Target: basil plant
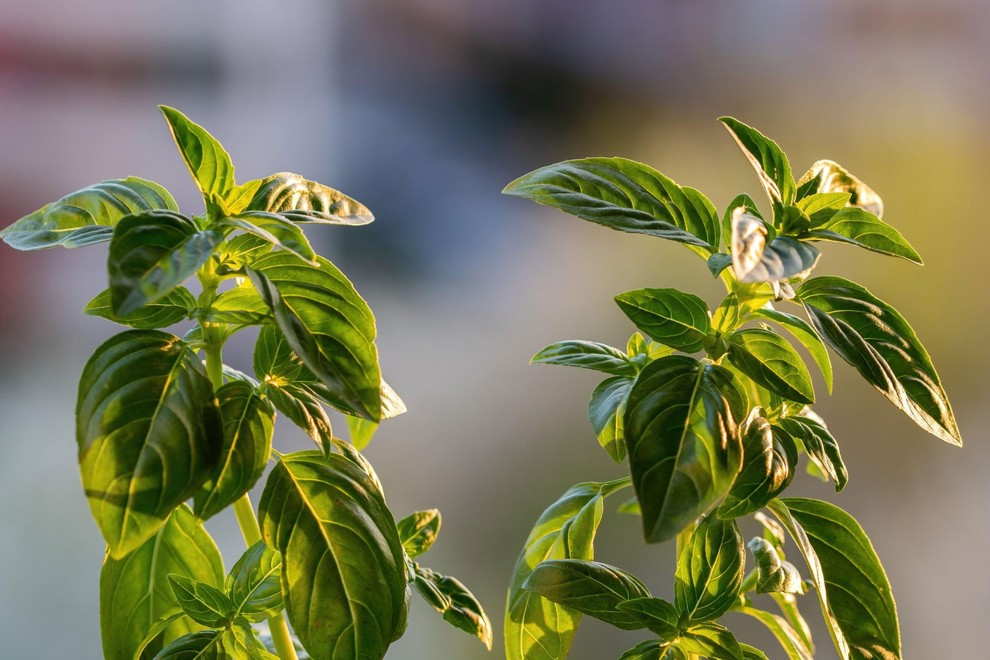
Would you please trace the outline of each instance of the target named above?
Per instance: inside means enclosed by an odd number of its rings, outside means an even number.
[[[367,207],[337,191],[289,172],[237,184],[231,159],[217,140],[174,108],[160,107],[180,153],[205,201],[204,215],[183,215],[162,185],[135,177],[103,181],[46,205],[0,232],[4,242],[19,250],[86,246],[108,241],[109,287],[90,301],[84,311],[130,327],[99,346],[82,371],[76,408],[76,437],[83,490],[107,548],[100,579],[100,619],[104,657],[115,660],[194,658],[380,658],[405,631],[412,587],[449,622],[491,645],[491,626],[479,603],[458,580],[436,573],[414,561],[436,540],[441,520],[438,510],[421,511],[395,522],[372,466],[361,454],[381,421],[406,411],[402,400],[381,377],[373,313],[343,272],[313,250],[303,231],[303,224],[357,226],[374,220]],[[203,521],[232,508],[248,548],[228,572]],[[283,454],[272,448],[274,420],[280,412],[315,440],[317,449]],[[259,327],[251,369],[245,372],[223,363],[222,348],[232,334]],[[349,432],[349,443],[335,435],[327,407],[342,414]],[[257,513],[247,495],[270,465]],[[180,337],[161,329],[182,322],[191,327]],[[183,285],[195,276],[196,292]]]
[[[643,631],[645,639],[621,655],[622,660],[813,658],[816,646],[800,609],[813,591],[835,648],[842,659],[902,658],[899,625],[889,582],[865,532],[851,515],[827,501],[783,496],[801,466],[842,490],[848,478],[837,440],[812,408],[816,396],[807,364],[792,342],[801,345],[831,392],[832,369],[827,346],[924,430],[953,445],[961,445],[960,431],[929,355],[901,313],[856,282],[833,276],[812,277],[822,242],[841,242],[921,264],[918,253],[897,230],[882,221],[882,200],[873,190],[834,161],[819,160],[797,181],[779,145],[749,126],[726,116],[721,121],[756,171],[770,206],[761,210],[751,197],[739,194],[720,217],[710,200],[696,189],[680,185],[647,165],[620,158],[586,158],[543,167],[509,184],[505,191],[609,228],[676,241],[701,257],[728,293],[713,310],[701,297],[672,288],[645,288],[620,294],[614,300],[637,329],[624,349],[589,341],[561,341],[538,351],[532,362],[593,369],[606,376],[591,396],[587,414],[601,447],[615,463],[628,462],[629,477],[617,481],[576,484],[538,519],[515,565],[508,594],[504,632],[508,659],[547,660],[566,658],[582,615],[589,615],[621,629]],[[594,540],[606,498],[631,486],[635,497],[619,509],[640,516],[646,543],[677,541],[673,602],[653,596],[641,580],[620,568],[594,561]],[[767,626],[785,653],[769,654],[742,642],[719,620],[729,611],[748,616]],[[762,525],[762,534],[746,542],[737,523],[750,515]]]

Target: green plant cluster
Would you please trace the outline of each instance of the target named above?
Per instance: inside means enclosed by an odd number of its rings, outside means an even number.
[[[380,421],[406,411],[402,401],[381,377],[373,313],[342,272],[312,249],[301,225],[364,225],[374,219],[366,207],[338,191],[287,172],[237,185],[231,158],[216,139],[177,110],[161,107],[180,153],[205,201],[205,215],[181,215],[170,193],[157,183],[134,177],[100,182],[47,205],[0,232],[4,241],[18,250],[84,246],[109,241],[109,287],[86,306],[85,312],[131,327],[98,347],[81,375],[76,412],[78,457],[84,494],[108,547],[100,578],[100,615],[104,656],[112,660],[206,658],[383,658],[390,644],[404,633],[413,588],[449,622],[491,646],[491,624],[477,601],[459,581],[439,574],[413,561],[436,541],[441,519],[437,510],[420,511],[396,523],[373,468],[361,454]],[[202,522],[232,507],[249,548],[226,576],[219,551]],[[232,334],[260,326],[250,375],[222,363],[222,348]],[[281,454],[272,448],[275,414],[282,413],[312,437],[319,449]],[[349,429],[350,443],[335,436],[327,407],[343,414]],[[273,459],[256,515],[248,495]],[[161,329],[188,320],[192,328],[180,338]],[[253,625],[268,619],[270,632],[264,643]],[[200,285],[198,294],[183,286],[194,275]],[[283,608],[296,636],[288,632]]]
[[[521,552],[509,587],[504,632],[507,657],[513,660],[553,660],[566,657],[583,614],[620,628],[649,632],[651,637],[620,655],[622,660],[686,659],[753,660],[768,655],[740,641],[719,619],[730,610],[752,617],[769,628],[790,660],[812,659],[816,647],[798,606],[807,592],[814,590],[834,645],[842,659],[902,658],[899,625],[888,579],[863,529],[849,514],[827,501],[783,496],[801,465],[841,490],[848,478],[837,441],[811,406],[816,398],[808,367],[787,336],[805,348],[831,392],[832,372],[827,346],[926,431],[951,444],[962,445],[958,425],[930,357],[902,315],[859,284],[834,276],[812,277],[822,241],[842,242],[921,264],[920,256],[898,231],[882,220],[883,205],[877,193],[836,163],[822,160],[797,181],[777,143],[732,117],[720,119],[755,169],[771,206],[766,216],[747,194],[735,197],[721,217],[703,193],[677,183],[647,165],[620,158],[586,158],[543,167],[509,184],[505,191],[612,229],[674,240],[700,256],[728,293],[713,310],[698,296],[670,288],[645,288],[617,295],[616,303],[637,328],[624,350],[590,341],[560,341],[538,352],[532,362],[593,369],[607,376],[592,394],[587,413],[601,446],[616,463],[628,460],[630,477],[606,483],[582,483],[571,488],[539,517]],[[607,497],[632,485],[636,497],[620,509],[640,515],[646,542],[677,541],[673,603],[653,596],[640,579],[617,567],[594,561],[594,541]],[[750,515],[763,525],[763,534],[745,543],[737,521]],[[784,555],[785,537],[789,536],[808,569],[803,573]],[[791,313],[803,308],[808,320]],[[754,564],[747,572],[747,548]]]

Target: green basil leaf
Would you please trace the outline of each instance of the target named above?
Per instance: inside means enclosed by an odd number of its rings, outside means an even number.
[[[626,354],[619,350],[607,345],[595,342],[575,340],[554,343],[541,349],[531,360],[530,364],[551,364],[576,367],[595,370],[617,376],[636,376],[637,368],[630,361]]]
[[[633,382],[631,378],[617,376],[604,380],[594,391],[588,406],[588,416],[600,444],[616,463],[620,463],[625,459],[626,451],[623,429],[623,421],[627,398]]]
[[[317,397],[305,387],[289,383],[279,387],[271,386],[264,389],[264,394],[277,410],[282,413],[308,435],[325,454],[329,454],[332,448],[334,438],[330,418]]]
[[[170,291],[154,303],[142,307],[129,315],[117,316],[112,311],[110,290],[105,290],[92,299],[83,310],[85,314],[101,317],[137,329],[156,329],[169,326],[188,318],[196,307],[196,300],[186,288],[180,286]]]
[[[721,224],[721,228],[723,244],[730,257],[733,252],[732,245],[732,228],[733,224],[732,220],[736,215],[744,214],[763,222],[763,217],[754,200],[747,194],[742,193],[736,196],[729,204],[722,217]]]
[[[713,277],[717,277],[727,268],[732,265],[732,258],[730,254],[718,252],[712,254],[706,261],[707,266]]]
[[[281,588],[281,567],[282,563],[280,554],[261,541],[250,547],[234,565],[226,581],[227,593],[233,605],[234,617],[240,616],[252,622],[258,622],[278,614],[284,607],[283,596]]]
[[[737,608],[735,610],[754,618],[765,626],[775,637],[787,656],[788,660],[814,660],[813,650],[809,649],[804,643],[801,637],[785,619],[769,612],[746,606]]]
[[[802,236],[807,240],[822,240],[848,243],[875,252],[887,255],[900,257],[917,264],[923,264],[920,255],[896,229],[885,223],[875,215],[857,207],[847,207]]]
[[[881,198],[872,189],[835,162],[828,160],[822,160],[815,162],[798,183],[804,193],[801,197],[817,193],[845,193],[849,194],[848,204],[860,208],[879,217],[883,217],[883,204]]]
[[[808,404],[814,402],[814,392],[810,375],[801,357],[787,341],[775,333],[766,330],[749,328],[734,332],[728,338],[730,360],[735,367],[761,385],[786,399]]]
[[[80,247],[110,240],[114,226],[123,217],[155,209],[178,211],[178,207],[168,191],[156,183],[135,177],[103,181],[68,195],[20,219],[0,232],[0,238],[15,249],[29,251],[60,246],[68,248]]]
[[[110,245],[108,264],[112,307],[115,314],[125,316],[150,303],[157,301],[192,275],[207,261],[223,237],[216,230],[199,231],[193,221],[181,215],[165,211],[149,211],[140,214],[127,216],[116,225]]]
[[[848,480],[848,473],[841,456],[837,442],[824,425],[813,419],[805,417],[790,417],[778,420],[777,425],[786,431],[793,437],[801,441],[808,456],[825,476],[834,480],[836,492],[841,492]]]
[[[741,312],[738,297],[735,293],[729,293],[715,311],[713,315],[711,324],[714,331],[721,333],[731,332],[739,325],[741,318]]]
[[[795,277],[803,277],[814,268],[820,256],[819,251],[813,246],[789,236],[778,236],[768,241],[769,233],[764,221],[746,212],[743,207],[737,207],[733,212],[731,221],[732,227],[732,255],[734,272],[739,281],[746,283],[779,281]]]
[[[840,655],[845,660],[852,658],[901,657],[900,637],[896,609],[887,577],[868,538],[858,523],[848,513],[827,502],[802,498],[787,498],[772,502],[768,507],[788,530],[807,562],[812,579],[816,586],[824,617]]]
[[[491,623],[480,604],[471,592],[459,581],[455,578],[441,575],[427,568],[414,564],[415,576],[413,584],[424,596],[427,601],[439,612],[448,623],[478,638],[490,652],[493,639],[493,631]]]
[[[815,648],[810,627],[800,612],[797,597],[793,594],[772,592],[768,595],[775,601],[785,621],[790,625],[792,630],[801,641],[806,649],[814,656]]]
[[[693,627],[683,632],[676,642],[676,646],[683,651],[721,660],[745,660],[742,649],[733,634],[725,627],[716,623],[705,623]]]
[[[247,211],[235,216],[221,219],[220,224],[241,230],[270,242],[275,246],[287,251],[316,266],[315,254],[308,240],[300,227],[296,224],[280,215],[258,211]]]
[[[189,625],[199,629],[198,624],[192,623],[181,609],[176,609],[169,614],[161,617],[155,621],[147,631],[142,642],[137,647],[133,655],[133,660],[143,660],[158,652],[166,643],[165,639],[166,631],[172,624],[181,619],[185,619]],[[184,626],[182,631],[179,635],[184,634],[186,630]]]
[[[259,325],[275,322],[271,311],[258,292],[250,284],[233,288],[223,292],[215,299],[203,317],[204,321],[236,325]]]
[[[682,621],[694,623],[719,619],[735,602],[744,577],[745,553],[742,537],[734,521],[723,521],[712,515],[703,518],[678,556],[675,578],[675,607]]]
[[[643,531],[648,542],[659,542],[671,538],[707,510],[728,491],[742,463],[738,425],[746,415],[746,398],[729,371],[714,364],[706,364],[687,356],[675,355],[661,358],[647,365],[639,375],[628,397],[624,426],[633,484],[642,509]]]
[[[167,586],[167,575],[177,573],[218,587],[223,581],[222,556],[211,538],[186,505],[180,505],[158,531],[142,545],[124,557],[115,560],[109,553],[105,558],[100,577],[100,622],[104,656],[109,660],[131,660],[148,645],[147,635],[160,619],[167,619],[179,609],[175,596]],[[185,617],[175,617],[158,632],[164,631],[167,642],[199,627]]]
[[[592,560],[594,556],[594,539],[603,511],[603,502],[605,497],[629,485],[628,479],[602,483],[589,482],[575,485],[544,511],[532,529],[514,568],[508,593],[504,631],[506,660],[561,660],[566,658],[581,618],[580,613],[547,600],[536,594],[523,589],[523,585],[537,565],[548,559],[577,559]]]
[[[274,247],[272,243],[247,233],[234,236],[222,243],[218,248],[216,257],[220,266],[217,270],[229,272],[240,272],[244,266],[250,265],[257,258],[272,251]]]
[[[251,627],[242,620],[235,623],[223,631],[221,641],[224,651],[231,660],[280,660],[279,656],[269,652]]]
[[[379,427],[379,423],[359,417],[355,417],[350,415],[345,415],[345,419],[348,427],[351,444],[360,451],[364,450],[370,442]],[[383,386],[386,385],[383,380]]]
[[[361,466],[339,453],[326,456],[310,451],[285,455],[269,475],[259,506],[264,539],[282,554],[282,589],[290,622],[308,652],[315,657],[382,657],[395,637],[404,615],[406,581],[402,548],[393,519],[378,485]]]
[[[376,331],[374,318],[368,305],[358,294],[348,279],[328,260],[318,257],[319,266],[311,266],[298,260],[294,255],[276,252],[257,259],[248,271],[251,280],[271,309],[292,350],[332,393],[350,407],[357,415],[376,421],[383,417],[382,382],[375,339]]]
[[[371,223],[374,219],[372,213],[362,204],[338,191],[318,183],[307,180],[297,174],[283,172],[274,174],[260,181],[255,193],[249,204],[242,210],[246,212],[257,211],[274,214],[298,223],[312,223],[356,226]]]
[[[622,602],[617,605],[619,610],[628,614],[657,635],[665,642],[673,642],[680,633],[680,626],[679,615],[675,607],[670,603],[662,599],[650,597],[642,597]]]
[[[430,549],[438,536],[442,520],[439,509],[430,509],[422,511],[418,511],[397,522],[397,528],[400,540],[407,555],[411,558],[416,558]]]
[[[716,512],[721,519],[731,519],[756,512],[787,488],[793,478],[798,456],[794,441],[786,431],[772,427],[765,419],[757,417],[750,424],[743,437],[744,458],[742,468],[725,499]]]
[[[204,630],[187,634],[171,643],[154,657],[154,660],[226,660],[227,657],[222,648],[222,630]]]
[[[586,614],[622,629],[631,630],[641,629],[643,625],[638,618],[629,615],[617,607],[619,603],[633,599],[649,597],[649,591],[638,578],[619,568],[598,562],[574,559],[545,560],[536,566],[522,586],[524,590],[530,591],[573,610]]]
[[[672,289],[640,289],[621,294],[615,297],[617,304],[636,326],[641,331],[653,340],[686,352],[695,352],[701,350],[706,337],[712,330],[708,306],[701,298]]]
[[[757,570],[756,593],[783,593],[804,594],[806,590],[798,569],[792,564],[782,559],[773,545],[768,541],[759,537],[755,537],[747,543],[747,547],[753,555]]]
[[[796,185],[786,156],[774,141],[768,138],[755,129],[731,117],[722,117],[718,120],[726,127],[756,171],[763,187],[772,204],[783,206],[791,205],[795,200]]]
[[[222,627],[226,625],[234,608],[232,602],[222,591],[208,584],[177,574],[170,574],[166,577],[180,607],[190,618],[204,626],[215,628]]]
[[[176,109],[161,105],[159,107],[170,129],[177,147],[197,186],[203,194],[208,206],[221,201],[235,187],[234,167],[229,156],[220,143],[208,132]]]
[[[77,411],[77,439],[82,483],[93,514],[114,558],[123,558],[153,536],[177,506],[192,496],[214,471],[223,437],[214,392],[201,361],[192,349],[170,334],[149,330],[132,330],[116,335],[99,347],[86,365],[80,379]]]
[[[233,503],[250,490],[262,475],[270,457],[275,413],[271,406],[251,384],[236,379],[220,387],[216,392],[223,429],[223,442],[217,467],[209,479],[195,495],[194,509],[199,519],[206,520]]]
[[[741,648],[744,660],[769,660],[767,655],[761,650],[749,645],[740,642],[740,648]]]
[[[811,227],[813,228],[831,219],[837,212],[846,207],[851,197],[850,193],[840,192],[812,193],[798,200],[795,205],[809,218]]]
[[[680,651],[666,643],[654,639],[645,641],[628,650],[619,657],[619,660],[683,660],[686,656]]]
[[[814,329],[805,321],[799,317],[767,307],[752,311],[751,316],[772,321],[783,327],[806,348],[822,373],[829,393],[832,393],[833,379],[833,373],[828,353],[822,340]]]
[[[622,158],[588,158],[566,161],[538,169],[510,183],[502,193],[525,198],[615,230],[655,236],[714,251],[719,239],[718,221],[710,202],[705,203],[696,191],[689,193],[674,182],[647,165]]]
[[[947,442],[961,446],[962,441],[950,404],[929,356],[906,320],[893,308],[859,285],[839,277],[820,277],[807,281],[799,290],[799,297],[819,335],[846,361],[856,368],[865,379],[926,431]]]

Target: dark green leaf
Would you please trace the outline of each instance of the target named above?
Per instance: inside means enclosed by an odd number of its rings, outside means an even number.
[[[223,429],[223,442],[217,467],[210,478],[195,495],[195,512],[200,519],[206,520],[233,503],[250,490],[262,475],[269,459],[274,425],[274,411],[269,403],[263,399],[257,390],[247,382],[236,380],[221,386],[216,392]]]
[[[602,515],[604,498],[629,484],[628,478],[606,483],[583,483],[575,485],[544,511],[532,529],[514,568],[507,599],[504,633],[506,660],[561,660],[566,658],[582,615],[521,588],[537,564],[549,559],[577,559],[592,560],[594,556],[593,542]]]
[[[222,635],[222,630],[205,630],[187,634],[171,643],[154,657],[154,660],[228,660],[221,645]]]
[[[822,340],[814,329],[805,321],[799,317],[767,307],[763,307],[752,312],[752,316],[769,320],[776,322],[789,332],[806,348],[823,374],[829,393],[832,393],[833,379],[833,373],[828,353]]]
[[[238,621],[222,632],[222,643],[224,650],[231,660],[280,660],[278,656],[269,652],[250,626],[243,621]]]
[[[617,376],[604,380],[594,391],[588,406],[588,416],[597,436],[599,443],[616,463],[621,463],[626,454],[626,445],[624,439],[623,424],[627,398],[633,382],[631,378]]]
[[[689,192],[647,165],[622,158],[588,158],[561,162],[536,170],[510,183],[502,193],[523,197],[615,230],[656,236],[714,251],[719,239],[719,225],[713,207],[695,191]]]
[[[682,621],[693,623],[714,620],[726,612],[736,601],[744,575],[745,553],[742,537],[734,521],[723,521],[710,514],[700,522],[678,557],[675,579],[675,607]]]
[[[703,363],[687,356],[674,355],[661,358],[645,366],[628,397],[624,428],[633,482],[642,510],[644,533],[648,542],[659,542],[671,538],[707,510],[728,491],[741,464],[741,444],[737,426],[746,415],[746,398],[729,371],[716,365]]]
[[[824,425],[813,419],[806,417],[789,417],[778,420],[777,424],[795,438],[801,441],[809,457],[823,474],[835,482],[836,492],[841,492],[848,480],[848,473],[841,456],[838,444]]]
[[[312,392],[305,388],[291,383],[280,386],[269,386],[264,389],[264,395],[268,398],[278,411],[282,413],[308,435],[326,455],[331,451],[333,438],[331,422],[327,413],[320,401]]]
[[[132,657],[137,660],[142,660],[151,657],[165,645],[166,630],[179,619],[184,619],[188,625],[197,630],[201,627],[191,621],[181,609],[177,609],[166,615],[159,618],[148,628],[143,640],[135,650]],[[189,630],[183,625],[183,630],[179,635],[183,634]]]
[[[740,642],[740,647],[742,651],[744,660],[769,660],[767,655],[761,650],[749,645]]]
[[[739,324],[741,319],[741,312],[737,295],[734,293],[729,293],[715,311],[712,318],[712,326],[715,331],[722,333],[732,332]]]
[[[233,567],[226,581],[227,592],[233,605],[234,615],[243,617],[251,622],[257,622],[275,615],[281,611],[284,606],[280,580],[282,563],[280,554],[268,546],[263,541],[259,541],[246,551]]]
[[[405,551],[410,558],[415,558],[428,551],[435,541],[439,532],[442,520],[440,512],[437,508],[416,512],[398,521],[397,526],[399,537]]]
[[[196,300],[185,287],[176,287],[156,302],[142,307],[129,315],[119,317],[113,314],[111,306],[111,295],[109,290],[105,290],[92,299],[84,309],[84,313],[100,317],[138,329],[156,329],[169,326],[188,318],[196,306]]]
[[[861,527],[848,513],[827,502],[802,498],[787,498],[771,502],[770,509],[786,527],[807,561],[811,576],[816,586],[824,616],[842,659],[901,658],[900,637],[896,609],[888,580],[871,544]]]
[[[227,596],[217,588],[205,583],[177,574],[168,574],[168,581],[178,604],[190,618],[204,626],[215,628],[222,627],[227,624],[234,609],[233,604]]]
[[[618,376],[635,376],[637,372],[636,368],[622,351],[601,343],[578,340],[571,340],[554,343],[543,348],[531,359],[530,364],[552,364],[590,369]]]
[[[219,202],[235,187],[234,167],[228,154],[217,140],[202,127],[190,120],[178,110],[163,105],[159,108],[168,124],[179,151],[192,176],[208,205]]]
[[[711,331],[710,315],[707,304],[699,297],[681,292],[675,289],[640,289],[617,295],[615,299],[620,308],[641,331],[652,339],[661,343],[686,352],[696,352],[702,348],[705,338]]]
[[[108,264],[112,307],[115,314],[125,316],[145,305],[157,301],[192,275],[206,262],[222,239],[222,235],[215,230],[199,231],[193,221],[176,213],[164,211],[149,211],[136,215],[127,216],[117,224],[110,244]]]
[[[881,199],[872,189],[835,162],[828,160],[821,160],[816,162],[800,180],[799,185],[802,191],[802,197],[816,193],[846,193],[850,195],[848,205],[859,207],[879,217],[883,217],[883,204]]]
[[[788,625],[807,650],[814,656],[815,648],[810,627],[800,612],[797,597],[793,594],[773,592],[768,595],[774,600]]]
[[[79,247],[110,240],[114,225],[125,216],[155,209],[178,211],[175,201],[166,189],[153,182],[134,177],[124,179],[103,181],[66,196],[20,219],[0,232],[0,237],[13,248],[26,251],[61,246],[69,248]]]
[[[814,660],[813,651],[805,645],[800,636],[786,620],[777,615],[751,607],[740,607],[734,610],[752,617],[759,621],[772,633],[787,655],[788,660]]]
[[[726,127],[755,169],[770,201],[776,205],[787,206],[793,203],[795,197],[796,185],[786,156],[775,142],[753,128],[731,117],[723,117],[718,120]]]
[[[422,594],[425,590],[424,598],[443,616],[444,620],[457,628],[477,637],[490,652],[493,639],[493,631],[490,620],[473,594],[459,581],[455,578],[441,575],[427,568],[415,564],[415,578],[413,583]]]
[[[722,253],[718,252],[711,255],[706,262],[707,266],[713,277],[717,277],[727,268],[732,265],[732,258],[730,254]]]
[[[754,200],[747,194],[739,194],[730,202],[721,220],[722,241],[725,248],[730,257],[733,251],[732,246],[732,228],[733,224],[732,220],[736,215],[744,214],[756,219],[762,221],[763,217],[758,208]]]
[[[716,623],[704,623],[683,632],[676,642],[676,646],[683,651],[719,660],[744,660],[742,649],[733,634],[725,627]]]
[[[276,214],[295,222],[343,225],[363,225],[372,222],[374,218],[370,211],[362,204],[338,191],[318,183],[307,180],[297,174],[282,172],[270,176],[260,181],[252,199],[243,211],[257,211]]]
[[[787,341],[775,333],[766,330],[750,328],[734,332],[728,337],[729,349],[729,358],[733,365],[756,382],[786,399],[803,403],[814,403],[814,392],[810,375],[801,357]]]
[[[742,468],[725,499],[717,511],[719,518],[730,519],[756,512],[788,487],[793,477],[798,458],[797,449],[793,440],[787,432],[771,426],[765,419],[757,417],[750,424],[743,437],[744,458]]]
[[[215,470],[223,435],[213,389],[202,364],[194,351],[171,334],[148,330],[132,330],[116,335],[98,348],[87,364],[80,379],[77,411],[77,437],[82,483],[93,514],[114,558],[124,557],[154,535],[180,503],[190,498]]]
[[[223,583],[223,567],[220,552],[209,535],[185,505],[180,505],[172,514],[166,524],[142,545],[120,560],[106,555],[100,577],[100,621],[104,656],[109,660],[132,660],[146,642],[146,636],[159,619],[166,618],[180,609],[167,581],[167,575],[175,573],[217,586]],[[164,626],[165,643],[195,628],[191,620],[179,617]]]
[[[598,562],[574,559],[561,559],[541,562],[527,578],[522,588],[573,610],[586,614],[622,629],[631,630],[641,629],[643,625],[639,619],[620,610],[618,604],[628,600],[649,597],[649,591],[638,578],[619,568]]]
[[[331,263],[321,257],[317,258],[319,266],[311,266],[298,260],[294,255],[276,252],[257,259],[248,271],[251,280],[273,312],[277,321],[293,351],[333,394],[360,416],[376,421],[383,417],[382,383],[375,340],[376,330],[374,318],[368,305],[357,293],[348,279]]]
[[[865,379],[925,430],[950,444],[961,445],[962,441],[950,404],[929,356],[906,320],[893,308],[857,284],[838,277],[819,277],[808,281],[799,289],[799,296],[820,336],[846,361],[856,368]]]
[[[806,590],[798,569],[792,564],[782,559],[773,545],[768,541],[759,537],[755,537],[747,543],[747,547],[753,555],[758,572],[756,593],[785,593],[804,594]]]
[[[403,620],[406,583],[402,548],[393,519],[378,485],[361,466],[341,454],[322,455],[314,451],[289,454],[283,457],[270,474],[259,505],[264,540],[282,553],[281,583],[290,622],[306,649],[315,657],[383,657]]]
[[[247,284],[223,292],[214,300],[202,319],[209,322],[239,325],[258,325],[275,322],[269,307],[253,287]]]
[[[917,264],[922,264],[922,259],[916,251],[898,231],[875,215],[857,207],[847,207],[805,234],[803,238],[810,240],[822,240],[849,243],[882,254],[900,257]]]
[[[734,272],[739,281],[747,283],[762,282],[769,282],[804,276],[813,269],[820,255],[819,251],[811,245],[788,236],[778,236],[768,241],[769,233],[764,221],[748,213],[740,206],[733,211],[731,222],[732,226],[732,255]]]
[[[672,604],[662,599],[650,597],[644,597],[626,601],[618,604],[618,609],[628,614],[657,635],[664,641],[670,642],[675,640],[680,631],[679,615]]]
[[[278,215],[259,211],[241,213],[234,217],[226,217],[221,220],[221,224],[252,234],[315,265],[315,253],[301,228],[290,220]]]

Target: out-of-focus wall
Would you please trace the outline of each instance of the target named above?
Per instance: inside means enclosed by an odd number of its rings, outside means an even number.
[[[990,595],[986,422],[988,358],[983,343],[987,232],[979,202],[987,176],[990,7],[979,0],[928,1],[699,3],[682,0],[457,2],[453,0],[317,0],[138,3],[0,0],[0,226],[95,180],[135,174],[163,182],[187,210],[200,205],[154,104],[174,104],[210,130],[230,149],[242,180],[289,169],[340,188],[369,205],[378,221],[365,229],[315,228],[308,235],[346,271],[377,313],[384,371],[408,403],[409,413],[385,424],[368,451],[397,515],[436,505],[444,512],[443,533],[427,564],[463,579],[482,599],[500,632],[505,586],[521,544],[541,510],[574,482],[622,475],[597,446],[584,414],[595,375],[526,365],[535,350],[561,338],[586,338],[621,344],[632,330],[610,297],[643,286],[681,286],[717,303],[719,290],[701,263],[675,244],[605,230],[497,193],[510,180],[544,163],[587,155],[623,155],[650,163],[680,182],[703,189],[721,208],[740,190],[757,195],[756,177],[714,118],[731,113],[779,140],[798,174],[818,157],[837,159],[870,183],[886,199],[886,216],[925,256],[925,269],[844,246],[826,246],[821,270],[856,278],[904,312],[935,359],[968,445],[959,451],[926,436],[842,364],[836,364],[836,396],[828,397],[819,381],[819,410],[841,443],[852,480],[839,497],[805,477],[795,488],[833,500],[857,516],[870,534],[891,578],[910,657],[981,657],[990,640],[982,620]],[[116,329],[79,311],[105,284],[105,246],[27,254],[0,249],[0,658],[99,658],[97,588],[102,545],[78,486],[72,415],[77,375],[90,352]],[[672,549],[643,545],[633,518],[608,515],[597,557],[637,571],[661,595],[672,591]],[[391,649],[388,658],[488,658],[477,642],[449,627],[422,603],[415,603],[409,633]],[[586,621],[572,657],[578,660],[614,657],[639,638]],[[241,544],[232,518],[208,523],[232,565]],[[301,449],[309,441],[280,421],[276,444]],[[230,363],[248,365],[250,344],[241,340],[227,352]],[[833,657],[822,632],[819,658]],[[767,643],[758,631],[745,630],[744,638]]]

